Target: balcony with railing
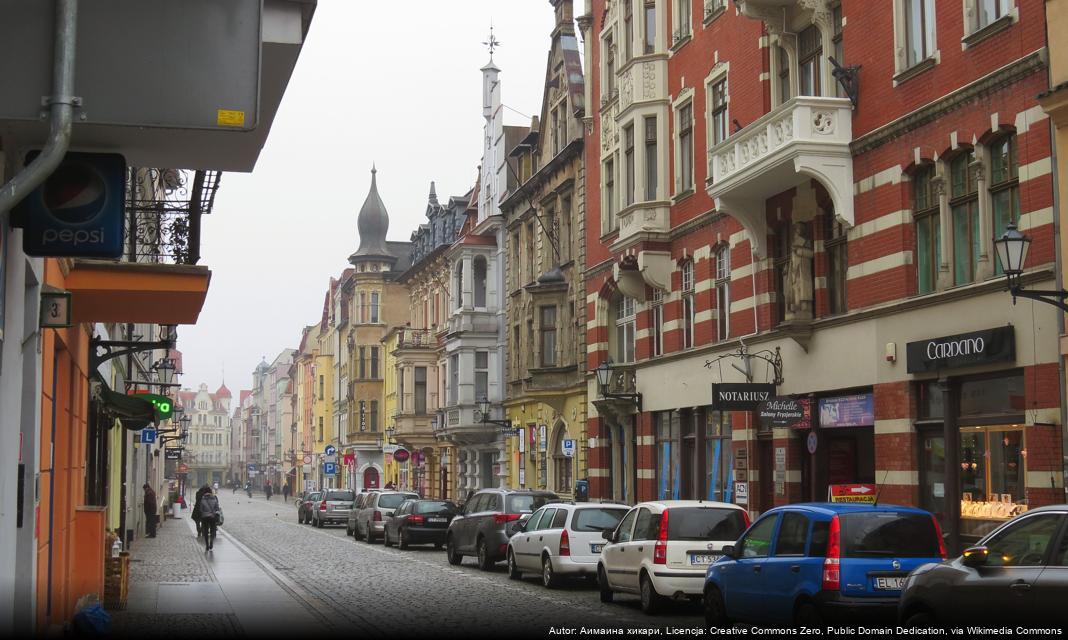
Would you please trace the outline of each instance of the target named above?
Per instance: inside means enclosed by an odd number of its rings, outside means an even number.
[[[850,152],[852,107],[849,98],[798,96],[777,107],[708,151],[709,176],[705,189],[715,201],[717,209],[737,219],[747,231],[756,255],[767,256],[765,203],[768,198],[814,178],[827,190],[839,220],[851,226],[854,221],[852,156]]]

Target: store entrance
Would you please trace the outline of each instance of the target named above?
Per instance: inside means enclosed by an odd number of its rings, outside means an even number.
[[[836,484],[875,483],[874,427],[853,427],[837,429],[821,429],[819,435],[820,439],[817,451],[816,500],[827,500],[828,486]]]

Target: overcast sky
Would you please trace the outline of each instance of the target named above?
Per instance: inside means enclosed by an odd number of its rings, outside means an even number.
[[[209,293],[197,325],[180,327],[179,346],[184,355],[182,385],[194,388],[203,381],[213,391],[224,380],[233,393],[251,386],[251,372],[264,355],[269,363],[284,347],[298,348],[302,327],[319,321],[328,278],[339,275],[358,244],[356,217],[369,189],[371,163],[377,164],[378,188],[390,216],[389,240],[406,240],[424,217],[430,180],[435,180],[439,198],[466,193],[474,184],[481,155],[481,68],[490,59],[485,42],[492,19],[495,37],[503,44],[493,56],[501,70],[502,98],[506,106],[506,124],[525,124],[540,109],[553,12],[549,0],[417,0],[401,3],[358,0],[320,0],[307,39],[256,169],[250,174],[224,173],[213,213],[204,220],[201,263],[213,270]]]

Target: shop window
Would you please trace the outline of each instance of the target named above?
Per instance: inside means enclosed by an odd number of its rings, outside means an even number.
[[[941,419],[944,415],[944,409],[943,394],[938,381],[925,381],[917,384],[917,390],[918,398],[917,407],[918,417],[921,419]]]
[[[956,155],[950,162],[951,186],[951,194],[950,206],[953,234],[954,285],[966,284],[975,281],[980,244],[979,231],[978,181],[979,170],[972,149]]]
[[[805,96],[821,96],[821,76],[822,34],[815,25],[811,25],[799,33],[798,40],[798,94]]]
[[[993,529],[996,525],[1026,510],[1026,453],[1022,429],[1008,429],[1000,426],[990,427],[964,427],[960,433],[961,500],[962,534],[971,537],[981,536]]]
[[[721,341],[727,339],[729,335],[730,303],[730,281],[731,277],[730,246],[723,244],[716,252],[716,276],[715,280],[717,323],[717,339]]]
[[[1016,135],[1008,135],[991,144],[988,150],[990,158],[991,176],[989,191],[991,199],[993,218],[993,238],[1000,238],[1010,223],[1016,224],[1019,220],[1019,186],[1016,141]],[[995,259],[995,273],[999,275],[1003,273],[1000,261]]]
[[[922,166],[912,177],[913,195],[913,216],[916,227],[917,282],[917,293],[924,294],[932,292],[936,289],[938,269],[941,262],[940,217],[939,202],[935,188],[935,167],[932,163]]]
[[[705,414],[705,447],[706,499],[713,501],[730,502],[732,497],[733,463],[731,444],[732,440],[732,428],[731,413],[706,409]]]

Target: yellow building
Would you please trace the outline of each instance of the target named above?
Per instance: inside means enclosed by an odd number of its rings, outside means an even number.
[[[386,418],[385,432],[387,436],[383,451],[384,485],[392,484],[400,489],[408,489],[407,484],[400,481],[401,468],[405,466],[396,462],[392,454],[397,443],[394,438],[398,403],[398,375],[397,359],[394,353],[397,346],[400,328],[394,327],[381,339],[383,357],[382,361],[383,371],[383,414]]]

